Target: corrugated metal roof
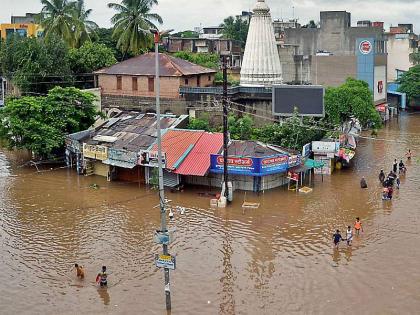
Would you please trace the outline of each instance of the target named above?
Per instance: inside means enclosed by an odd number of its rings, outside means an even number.
[[[223,133],[204,133],[200,138],[194,147],[177,170],[176,169],[175,173],[183,175],[204,176],[207,172],[210,167],[210,155],[219,153],[223,145]]]
[[[200,138],[205,132],[201,131],[169,129],[162,137],[162,151],[166,153],[166,169],[174,169],[175,164],[180,164],[184,161],[180,160],[180,159],[190,147],[191,145],[195,145]],[[157,151],[157,144],[154,144],[151,150],[153,151]]]
[[[120,75],[155,76],[155,53],[147,53],[142,55],[137,56],[116,64],[110,67],[101,69],[95,72],[97,74]],[[187,76],[199,74],[206,74],[215,73],[218,71],[197,65],[182,59],[161,53],[159,55],[159,61],[160,69],[159,67],[160,76],[167,77],[174,77]]]

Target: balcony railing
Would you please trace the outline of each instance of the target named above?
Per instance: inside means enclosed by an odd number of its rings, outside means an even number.
[[[216,95],[220,95],[224,92],[222,87],[180,87],[179,91],[181,95],[182,94],[195,94]],[[271,94],[272,90],[271,87],[252,87],[238,86],[236,87],[232,87],[228,88],[228,95],[235,95],[239,93],[254,94]]]

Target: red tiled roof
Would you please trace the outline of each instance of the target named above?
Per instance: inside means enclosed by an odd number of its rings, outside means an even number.
[[[146,76],[155,76],[155,53],[147,53],[129,59],[106,68],[93,72],[96,74],[121,75]],[[177,77],[201,74],[207,74],[216,73],[217,71],[197,65],[188,61],[165,54],[159,52],[159,68],[160,76],[165,77]]]
[[[204,131],[182,130],[171,129],[164,134],[162,138],[162,150],[166,155],[166,169],[174,169],[182,162],[181,158],[185,155],[187,155],[189,150],[195,145],[200,138],[205,132]],[[157,143],[150,149],[153,151],[157,151]]]
[[[204,133],[200,138],[191,151],[182,163],[175,173],[183,175],[204,176],[207,172],[210,167],[210,154],[218,154],[223,146],[223,133]]]

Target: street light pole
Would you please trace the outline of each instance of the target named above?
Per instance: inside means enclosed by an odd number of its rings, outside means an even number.
[[[229,192],[228,187],[228,120],[227,97],[227,64],[226,55],[223,55],[222,58],[223,81],[223,94],[222,98],[223,110],[223,149],[224,171],[224,179],[225,197],[228,199]]]
[[[151,30],[154,36],[155,50],[155,82],[156,104],[157,128],[158,159],[158,170],[159,192],[160,210],[161,226],[161,230],[163,233],[167,233],[165,202],[164,189],[163,178],[162,155],[161,130],[160,100],[160,86],[159,63],[159,47],[160,35],[158,31]],[[171,296],[170,291],[169,272],[169,268],[164,268],[165,285],[166,305],[166,309],[169,310],[171,309]],[[168,255],[168,245],[163,243],[163,255]]]

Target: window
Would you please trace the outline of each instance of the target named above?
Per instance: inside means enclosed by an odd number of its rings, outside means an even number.
[[[133,91],[137,91],[138,90],[138,86],[137,77],[132,77],[132,89]]]
[[[208,79],[208,81],[211,81],[211,76],[209,74]]]
[[[189,84],[189,80],[187,79],[184,80],[185,85],[188,85]]]
[[[117,90],[121,90],[122,88],[122,76],[117,76]]]
[[[198,74],[197,79],[197,87],[200,87],[200,77]]]
[[[154,92],[154,79],[153,77],[149,77],[148,80],[148,91],[150,92]]]

